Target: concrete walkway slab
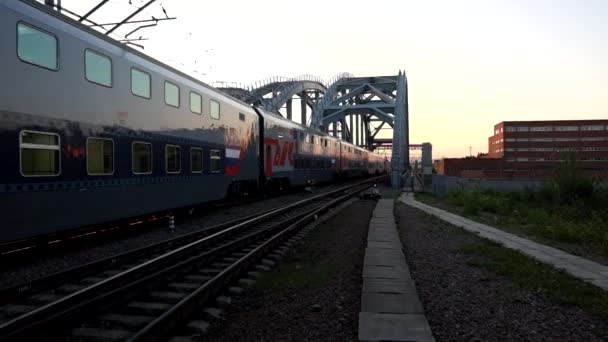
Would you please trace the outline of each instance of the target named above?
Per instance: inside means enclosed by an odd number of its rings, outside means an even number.
[[[435,341],[425,316],[418,314],[414,315],[400,314],[385,314],[365,312],[361,312],[359,318],[359,341],[411,341],[430,342]]]
[[[422,305],[417,295],[414,282],[411,278],[402,249],[402,245],[393,214],[394,200],[379,200],[369,225],[368,242],[365,254],[363,272],[363,286],[361,300],[361,310],[359,318],[359,340],[364,341],[434,341],[430,328],[424,314]]]
[[[575,277],[608,291],[608,267],[587,259],[567,253],[561,250],[532,241],[484,224],[482,224],[415,200],[411,193],[401,195],[400,201],[413,207],[435,216],[449,223],[468,231],[475,233],[484,238],[501,244],[505,247],[516,250],[539,261],[553,266],[566,272]]]

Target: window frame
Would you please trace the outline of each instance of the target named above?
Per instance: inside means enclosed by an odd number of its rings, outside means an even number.
[[[113,139],[109,138],[91,137],[87,137],[86,142],[86,156],[85,160],[86,164],[87,175],[92,176],[109,176],[114,175],[115,171],[115,144]],[[89,142],[91,139],[112,141],[112,172],[110,173],[91,173],[89,170],[88,159],[89,161],[89,149],[88,151]]]
[[[20,174],[24,177],[57,177],[61,175],[62,171],[61,145],[61,136],[57,133],[39,131],[29,130],[21,130],[19,133],[19,168]],[[23,146],[22,139],[23,133],[34,133],[48,135],[55,135],[58,139],[58,143],[57,148],[48,148],[52,145],[39,145],[26,143],[24,144],[30,146],[25,148],[35,148],[49,150],[54,150],[59,151],[59,166],[58,173],[53,175],[27,175],[23,173],[22,154]]]
[[[134,141],[130,144],[132,145],[131,151],[132,169],[132,174],[137,175],[149,175],[153,173],[154,165],[153,166],[154,158],[153,147],[152,143],[143,141]],[[134,145],[136,144],[143,144],[150,145],[150,171],[148,172],[135,172],[134,167]]]
[[[15,32],[16,36],[16,44],[15,46],[16,50],[16,54],[19,60],[27,64],[42,68],[46,70],[52,71],[56,72],[60,70],[60,45],[58,37],[54,34],[47,30],[41,28],[32,24],[30,24],[20,19],[16,24],[15,28],[16,28]],[[54,38],[56,43],[56,54],[55,52],[56,60],[56,69],[49,68],[45,66],[33,63],[22,58],[19,53],[19,25],[21,24],[27,26],[32,29],[45,33]]]
[[[181,151],[181,146],[172,144],[166,144],[165,147],[165,173],[170,174],[180,174],[182,171],[182,167],[181,169],[182,164]],[[169,171],[168,168],[168,148],[171,148],[169,147],[177,148],[179,157],[179,167],[178,171]]]
[[[219,101],[212,99],[210,99],[209,104],[209,117],[212,119],[216,120],[220,120],[221,118],[221,105]],[[212,104],[215,103],[218,105],[218,116],[216,117],[215,118],[212,114]]]
[[[151,100],[152,96],[152,78],[151,74],[139,68],[135,67],[131,67],[130,70],[130,86],[131,94],[133,95],[144,99]],[[133,70],[135,70],[142,73],[147,75],[149,80],[149,88],[148,86],[149,93],[149,97],[141,96],[143,95],[135,94],[133,91]]]
[[[114,81],[113,72],[113,62],[112,58],[108,56],[98,52],[90,48],[85,48],[83,53],[84,65],[84,74],[85,78],[88,82],[108,88],[112,88],[113,86],[113,79]],[[87,60],[86,55],[87,51],[88,51],[96,55],[101,57],[106,58],[110,61],[110,85],[99,83],[89,79],[87,75]]]
[[[194,174],[202,174],[204,169],[204,149],[200,147],[191,147],[190,150],[190,163],[191,169],[190,167],[190,172]],[[201,167],[200,171],[194,171],[193,168],[193,158],[192,160],[193,153],[191,153],[195,150],[196,150],[200,151],[201,155]]]
[[[198,115],[202,115],[203,111],[203,100],[202,95],[196,92],[191,90],[190,93],[189,101],[190,103],[190,111],[195,114]],[[192,95],[195,95],[199,97],[200,101],[200,112],[193,111],[192,108]]]
[[[210,173],[221,173],[221,153],[220,149],[210,149],[209,155],[210,159]],[[213,163],[211,161],[213,160],[216,159],[220,161],[219,169],[217,171],[213,171],[211,167],[212,167]],[[216,157],[213,156],[213,152],[216,151],[218,152],[218,156]]]
[[[175,108],[179,108],[180,106],[180,89],[178,85],[177,84],[167,80],[165,80],[164,83],[163,91],[164,103],[168,106]],[[169,84],[173,86],[177,89],[177,105],[174,105],[167,102],[167,85]]]

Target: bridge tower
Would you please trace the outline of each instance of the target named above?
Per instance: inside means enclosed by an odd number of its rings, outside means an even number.
[[[368,149],[372,150],[384,144],[392,144],[391,163],[391,180],[394,188],[399,188],[403,186],[403,179],[409,168],[409,133],[407,79],[404,72],[399,71],[398,75],[390,76],[358,77],[344,77],[328,85],[323,100],[318,103],[313,112],[312,125],[333,135]],[[392,137],[383,137],[379,133],[386,128],[392,128]]]

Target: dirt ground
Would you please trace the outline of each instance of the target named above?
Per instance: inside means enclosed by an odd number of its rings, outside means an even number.
[[[306,242],[299,247],[297,252],[281,262],[277,268],[261,277],[256,285],[249,289],[233,304],[227,310],[223,323],[214,322],[208,335],[204,340],[215,341],[357,341],[358,316],[360,309],[361,275],[368,225],[375,202],[370,200],[358,200],[334,217],[321,224],[306,238]]]
[[[462,252],[464,247],[488,243],[480,238],[401,203],[395,207],[407,261],[432,330],[437,341],[597,341],[608,340],[608,324],[573,305],[560,304],[544,295],[542,291],[532,292],[515,286],[510,279],[476,266],[472,256]]]

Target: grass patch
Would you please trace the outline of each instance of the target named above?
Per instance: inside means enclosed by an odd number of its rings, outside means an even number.
[[[391,199],[397,199],[400,197],[401,193],[401,191],[399,190],[383,190],[382,193],[382,198]]]
[[[337,270],[336,266],[330,263],[318,263],[290,261],[281,265],[278,271],[266,273],[256,283],[256,287],[263,289],[267,289],[278,290],[287,288],[292,289],[299,289],[311,287],[318,287],[322,286],[331,279]]]
[[[286,289],[299,289],[311,287],[321,287],[330,280],[338,270],[337,263],[326,257],[322,251],[315,247],[318,241],[330,239],[336,228],[326,223],[324,223],[322,229],[315,229],[307,239],[309,242],[304,245],[299,246],[296,253],[281,261],[278,268],[271,272],[263,273],[256,283],[256,288],[277,290]]]
[[[558,203],[551,199],[549,190],[513,192],[502,192],[489,190],[467,189],[453,189],[445,199],[436,198],[429,194],[417,195],[417,199],[427,204],[442,207],[459,214],[481,222],[499,226],[505,229],[540,239],[566,249],[572,253],[593,256],[608,257],[608,208],[605,203],[592,205],[581,202],[575,202],[564,204]]]
[[[518,252],[491,242],[483,242],[464,245],[459,251],[471,257],[470,265],[482,268],[494,273],[507,277],[518,287],[536,293],[540,293],[561,303],[578,306],[585,311],[599,316],[603,319],[608,319],[608,293],[599,288],[583,282],[565,273],[545,264],[539,262]]]

